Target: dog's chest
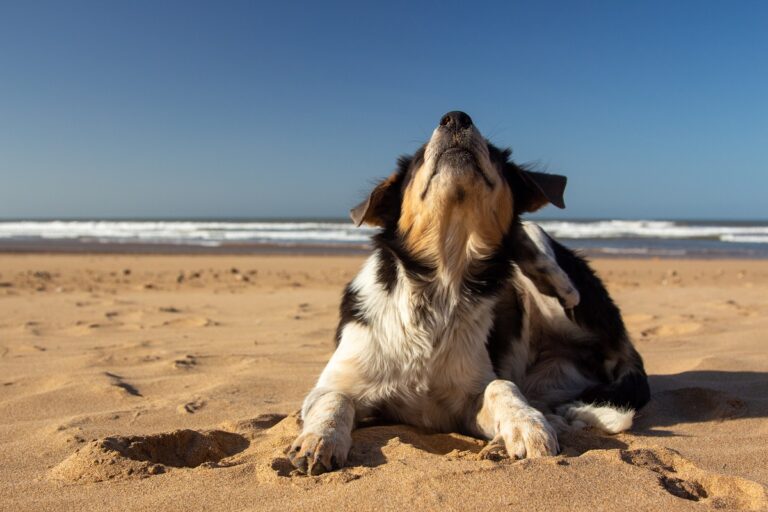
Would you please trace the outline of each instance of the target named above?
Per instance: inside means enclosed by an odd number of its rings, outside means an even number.
[[[469,301],[438,295],[411,297],[410,320],[402,323],[403,328],[398,339],[391,340],[391,368],[397,368],[389,377],[386,412],[398,420],[438,430],[451,430],[461,426],[470,404],[481,392],[493,374],[485,343],[492,320],[492,305],[484,301]]]

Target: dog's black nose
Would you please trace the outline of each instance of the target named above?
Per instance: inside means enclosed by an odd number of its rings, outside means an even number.
[[[458,130],[468,128],[472,125],[472,120],[468,114],[460,111],[452,111],[445,114],[440,121],[440,125],[453,130]]]

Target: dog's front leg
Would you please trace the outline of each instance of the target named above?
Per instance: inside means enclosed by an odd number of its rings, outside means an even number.
[[[494,380],[487,385],[481,398],[476,419],[477,429],[491,441],[481,452],[482,458],[498,458],[504,449],[510,457],[521,458],[531,458],[557,454],[559,450],[556,433],[540,411],[530,406],[517,386],[509,380]]]
[[[352,443],[351,433],[354,425],[355,408],[352,400],[343,393],[315,388],[306,399],[302,409],[303,427],[302,432],[292,444],[288,453],[289,460],[299,470],[307,474],[316,475],[339,468],[344,465]]]

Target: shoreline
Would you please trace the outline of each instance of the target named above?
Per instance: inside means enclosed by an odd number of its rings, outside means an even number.
[[[256,219],[144,219],[0,220],[0,253],[185,254],[364,254],[369,251],[377,229],[370,227],[356,227],[349,219]],[[562,244],[593,258],[639,258],[664,259],[681,257],[695,259],[768,259],[768,221],[606,219],[530,219]]]
[[[83,255],[188,255],[227,256],[250,255],[301,256],[365,256],[373,250],[370,244],[287,244],[265,243],[226,244],[214,246],[206,245],[159,243],[141,243],[135,242],[123,243],[51,240],[41,241],[17,241],[0,241],[0,255],[25,254],[35,255],[56,254]],[[768,252],[750,253],[724,250],[720,251],[680,253],[649,252],[635,251],[618,252],[613,250],[584,247],[565,241],[563,245],[590,259],[647,260],[714,260],[763,261],[768,260]]]

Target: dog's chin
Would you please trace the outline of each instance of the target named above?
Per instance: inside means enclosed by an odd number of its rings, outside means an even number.
[[[482,173],[479,168],[476,158],[471,152],[465,149],[457,148],[451,148],[440,155],[437,164],[437,171],[435,174],[434,179],[439,182],[440,188],[455,186],[460,186],[465,187],[472,186],[475,182],[482,183]]]
[[[487,200],[489,191],[477,175],[475,170],[470,167],[450,167],[441,170],[435,178],[431,191],[432,207],[439,208],[441,204],[443,208],[461,207]],[[448,212],[442,209],[443,215]]]
[[[473,153],[466,149],[457,147],[445,150],[438,158],[438,170],[441,172],[452,172],[457,173],[472,172],[478,165],[475,157]]]

